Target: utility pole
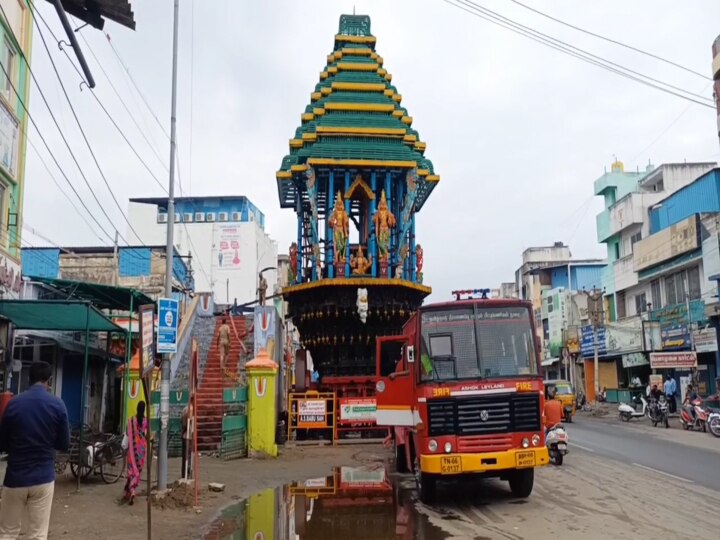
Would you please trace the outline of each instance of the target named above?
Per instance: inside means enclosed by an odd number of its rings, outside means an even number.
[[[179,0],[174,0],[173,39],[171,112],[170,154],[169,171],[168,210],[166,251],[165,298],[172,298],[172,286],[174,251],[174,225],[175,221],[174,196],[174,186],[176,142],[176,117],[177,83],[178,40],[179,22]],[[169,408],[170,380],[170,354],[165,354],[162,360],[161,371],[160,433],[158,455],[158,491],[166,490],[167,484],[168,438]]]
[[[114,264],[113,271],[113,285],[118,287],[119,279],[119,272],[118,249],[119,237],[119,233],[116,229],[115,236],[113,254],[113,260]]]
[[[593,329],[594,366],[594,382],[596,399],[600,392],[599,377],[599,352],[598,329],[604,322],[604,306],[602,300],[604,291],[600,291],[594,288],[592,293],[585,292],[589,301],[588,306],[588,310]]]

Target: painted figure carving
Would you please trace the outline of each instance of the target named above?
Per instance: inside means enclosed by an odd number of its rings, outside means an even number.
[[[258,293],[258,302],[260,306],[264,306],[266,299],[266,293],[268,286],[267,282],[262,273],[259,274]]]
[[[407,257],[409,250],[408,245],[403,245],[399,251],[398,263],[396,267],[395,274],[395,279],[402,279],[403,275],[404,265],[405,260]]]
[[[372,257],[369,259],[364,256],[362,245],[359,245],[355,256],[351,256],[350,262],[352,270],[352,274],[357,275],[364,275],[368,272],[372,265]]]
[[[329,226],[333,229],[334,249],[334,260],[336,264],[339,263],[344,264],[348,237],[349,233],[349,219],[344,206],[340,190],[337,194],[334,208],[329,220]]]
[[[415,249],[416,261],[416,270],[417,282],[422,284],[423,280],[423,271],[422,273],[423,265],[423,250],[420,244],[417,244]]]
[[[289,249],[289,256],[290,260],[289,263],[289,273],[288,280],[290,284],[294,284],[297,278],[297,271],[298,263],[297,259],[298,251],[298,247],[296,242],[292,242]]]
[[[381,199],[374,216],[373,221],[376,231],[379,257],[380,261],[387,263],[389,254],[391,228],[394,228],[396,224],[396,219],[388,207],[384,189],[381,193]]]
[[[357,299],[356,303],[358,316],[363,323],[366,323],[367,319],[368,311],[368,294],[367,289],[363,288],[359,288],[357,291]]]

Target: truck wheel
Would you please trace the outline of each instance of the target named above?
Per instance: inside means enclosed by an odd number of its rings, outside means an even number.
[[[509,478],[510,489],[514,497],[525,498],[529,497],[532,491],[534,482],[534,469],[523,469],[513,472]]]
[[[395,439],[393,443],[394,449],[395,460],[396,466],[396,471],[399,473],[404,473],[408,472],[407,461],[405,450],[405,445],[398,445]]]
[[[415,461],[415,475],[419,499],[423,504],[430,504],[434,501],[436,488],[436,478],[423,473],[421,473],[419,460],[416,456]]]

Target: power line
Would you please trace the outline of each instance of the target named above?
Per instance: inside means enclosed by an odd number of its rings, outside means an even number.
[[[593,32],[564,21],[525,4],[517,0],[509,0],[512,2],[541,16],[578,31],[608,42],[612,43],[668,64],[707,80],[710,78],[707,75],[693,70],[682,65],[657,55],[619,41]]]
[[[132,144],[128,138],[102,102],[93,89],[90,93],[116,129],[120,134],[135,155],[154,180],[166,194],[167,190],[154,173]],[[49,25],[40,12],[37,10],[37,14],[55,41],[59,43],[58,39]],[[80,77],[83,78],[82,74],[69,56],[67,50],[63,48],[62,50]],[[149,140],[145,137],[143,132],[136,123],[136,126],[148,144],[153,149]],[[118,95],[126,110],[133,120],[132,114],[127,108],[119,95]],[[106,76],[107,75],[100,64],[101,69]],[[114,89],[114,85],[110,82],[111,87]],[[92,54],[92,49],[89,48]]]
[[[448,4],[494,24],[585,62],[617,74],[628,79],[709,108],[716,108],[709,100],[705,101],[700,101],[689,96],[695,96],[701,99],[707,99],[693,93],[652,78],[588,52],[518,23],[467,0],[454,0],[461,3],[455,3],[450,0],[441,0]],[[675,89],[684,93],[679,93],[671,89]]]
[[[38,24],[34,7],[30,7],[30,12],[33,18],[47,54],[67,102],[85,143],[99,172],[101,177],[121,215],[127,224],[130,230],[138,239],[143,246],[142,240],[138,233],[137,233],[127,217],[106,177],[104,172],[87,137],[63,82],[53,58],[46,41],[45,36]],[[126,244],[130,243],[115,229]],[[35,80],[39,90],[39,83]],[[103,208],[102,210],[109,219]],[[88,183],[88,187],[91,189]]]

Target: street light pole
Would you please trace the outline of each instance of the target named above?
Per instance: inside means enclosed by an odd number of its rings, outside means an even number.
[[[172,286],[174,251],[174,217],[175,213],[174,204],[174,186],[176,142],[176,117],[177,83],[178,40],[179,24],[179,0],[174,0],[173,39],[171,112],[170,154],[169,173],[168,208],[166,251],[165,286],[165,298],[172,298]],[[161,368],[160,432],[158,454],[158,491],[164,491],[167,486],[168,434],[169,412],[170,378],[170,354],[163,356]]]

